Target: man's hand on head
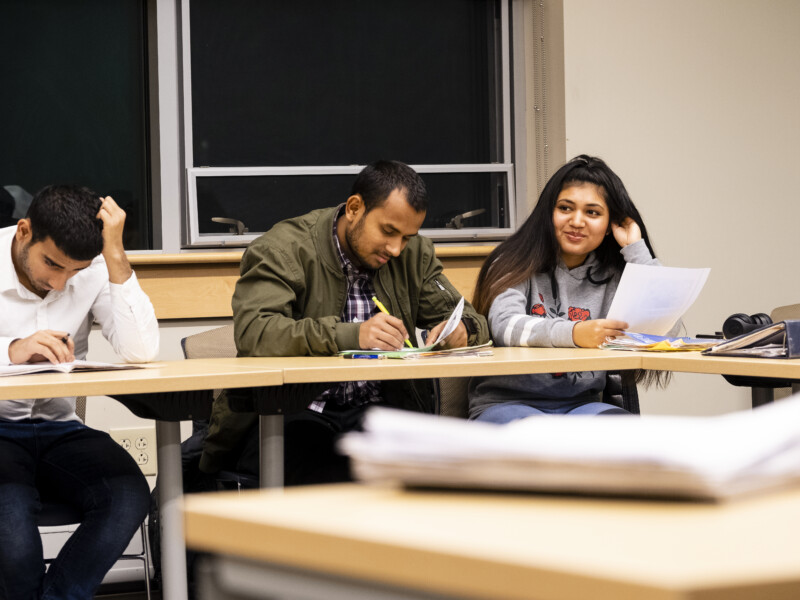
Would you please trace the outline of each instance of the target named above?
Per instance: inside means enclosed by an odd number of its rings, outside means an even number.
[[[408,333],[401,319],[379,312],[368,320],[361,323],[359,330],[359,345],[360,349],[398,350],[404,346],[404,342],[408,337]]]
[[[468,333],[465,325],[462,321],[452,333],[448,337],[443,340],[442,348],[457,348],[466,346],[468,343]],[[430,345],[438,341],[438,337],[445,326],[447,322],[443,321],[431,329],[427,338],[427,344]]]
[[[74,352],[74,342],[68,332],[49,330],[40,330],[27,337],[14,340],[9,346],[8,352],[10,363],[19,364],[29,362],[39,362],[48,361],[53,364],[75,361]]]
[[[123,242],[123,234],[126,215],[125,211],[119,207],[112,197],[108,196],[100,199],[102,203],[97,216],[103,223],[103,249],[102,253],[107,265],[110,282],[119,284],[124,283],[130,277],[132,270],[125,254]]]

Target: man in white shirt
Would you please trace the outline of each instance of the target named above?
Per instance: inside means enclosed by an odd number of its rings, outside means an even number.
[[[75,414],[75,398],[52,398],[33,400],[0,401],[0,598],[90,599],[143,520],[149,508],[149,485],[132,458],[105,433],[86,427]],[[139,285],[124,252],[122,235],[126,213],[109,197],[101,198],[86,188],[50,185],[35,196],[26,218],[0,231],[0,361],[9,364],[42,361],[57,363],[86,358],[89,331],[96,320],[117,354],[128,362],[147,362],[157,357],[159,333],[153,307]],[[83,519],[45,574],[37,517],[43,499],[70,504],[83,513]]]

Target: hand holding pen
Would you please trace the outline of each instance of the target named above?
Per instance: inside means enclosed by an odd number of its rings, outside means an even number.
[[[13,340],[8,349],[9,359],[12,364],[19,364],[29,362],[39,362],[48,361],[53,364],[74,361],[74,342],[69,332],[50,330],[39,330],[30,336]]]
[[[391,316],[381,304],[373,296],[373,300],[381,311],[361,324],[359,331],[359,348],[366,349],[396,350],[402,347],[404,342],[411,346],[408,340],[408,333],[401,319]]]

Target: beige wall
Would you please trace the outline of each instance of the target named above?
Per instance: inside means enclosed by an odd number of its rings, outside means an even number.
[[[800,269],[795,268],[800,228],[800,73],[800,0],[674,0],[667,2],[640,0],[564,0],[567,156],[586,152],[604,157],[622,178],[643,216],[658,255],[667,266],[712,268],[704,291],[684,319],[689,334],[718,331],[725,317],[735,312],[770,312],[774,307],[800,302]],[[678,376],[667,391],[645,394],[645,413],[717,413],[748,406],[748,390],[730,386],[720,378],[697,375]]]

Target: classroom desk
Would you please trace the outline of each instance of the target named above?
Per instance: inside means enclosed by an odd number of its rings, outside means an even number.
[[[440,357],[402,360],[346,359],[339,357],[268,357],[250,358],[266,368],[283,371],[284,385],[364,380],[380,380],[387,381],[411,378],[436,378],[591,370],[619,370],[646,369],[685,372],[800,379],[800,360],[764,359],[702,356],[697,352],[669,353],[639,352],[576,348],[539,348],[495,347],[492,356],[476,357]],[[283,460],[282,447],[283,415],[260,416],[261,444],[260,479],[263,487],[280,487],[283,482]]]
[[[656,353],[576,348],[543,348],[493,347],[493,356],[479,357],[445,357],[399,360],[344,359],[340,357],[267,357],[250,359],[267,368],[282,370],[284,374],[284,384],[359,380],[363,379],[384,380],[420,378],[454,377],[591,370],[619,370],[642,369],[679,372],[767,377],[771,378],[800,379],[800,359],[771,359],[704,356],[697,352]]]
[[[642,359],[641,368],[647,369],[680,372],[764,377],[769,378],[794,379],[800,380],[800,359],[772,359],[702,355],[697,352],[677,352],[667,353],[645,352],[636,352]]]
[[[42,373],[0,378],[0,400],[62,396],[112,395],[205,390],[229,387],[269,386],[282,384],[282,371],[268,369],[255,360],[233,358],[150,363],[144,369],[74,373]],[[180,447],[180,423],[174,420],[166,421],[156,420],[159,472],[159,497],[162,533],[162,554],[163,596],[165,600],[185,600],[188,596],[184,545],[180,505],[183,492]]]
[[[253,358],[259,364],[270,369],[281,369],[284,374],[284,384],[364,380],[391,380],[417,378],[457,377],[590,370],[620,370],[641,368],[641,353],[622,352],[594,349],[492,347],[493,356],[469,357],[443,357],[400,360],[396,359],[345,359],[341,357],[275,357]]]
[[[469,598],[491,600],[580,600],[584,599],[645,600],[794,600],[800,596],[800,490],[756,496],[725,504],[712,504],[549,495],[419,491],[351,484],[286,489],[283,493],[262,490],[244,493],[186,496],[184,507],[187,546],[215,555],[205,574],[206,598],[303,597],[325,599]]]

